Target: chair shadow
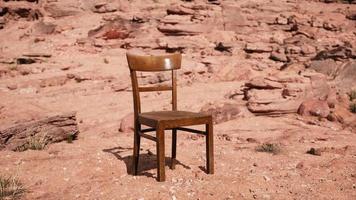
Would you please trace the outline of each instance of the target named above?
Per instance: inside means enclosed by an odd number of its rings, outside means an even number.
[[[157,169],[157,156],[150,151],[149,152],[149,149],[147,153],[140,153],[138,168],[138,176],[157,177],[152,173],[148,172],[148,170],[155,169]],[[128,156],[124,156],[120,155],[124,152],[131,151],[134,149],[130,148],[125,148],[118,146],[120,147],[116,147],[108,149],[103,149],[103,152],[109,153],[113,154],[116,158],[124,162],[126,166],[127,173],[133,175],[132,166],[132,162],[133,158],[132,154]],[[165,166],[170,166],[171,161],[171,157],[165,157]],[[180,165],[184,167],[186,169],[191,169],[189,166],[185,165],[179,161],[177,159],[176,161],[176,165]]]
[[[199,166],[199,169],[203,171],[208,174],[208,171],[206,167],[204,166]]]

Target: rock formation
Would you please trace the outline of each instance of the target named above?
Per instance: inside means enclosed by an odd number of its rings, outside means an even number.
[[[0,149],[6,149],[16,151],[21,151],[26,150],[31,138],[42,137],[44,138],[43,142],[46,144],[60,142],[64,140],[70,140],[76,138],[79,132],[77,125],[75,113],[69,113],[67,114],[54,116],[39,120],[25,123],[14,126],[0,131]]]

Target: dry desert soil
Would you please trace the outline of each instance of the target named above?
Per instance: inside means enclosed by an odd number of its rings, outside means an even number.
[[[5,194],[12,188],[0,187],[0,199],[126,199],[139,200],[162,199],[192,199],[196,200],[221,199],[356,199],[356,0],[139,0],[1,0],[0,5],[0,177],[14,177],[23,185],[20,194]],[[131,83],[125,53],[136,49],[149,54],[179,52],[183,55],[182,67],[178,72],[178,109],[183,110],[212,113],[214,120],[215,175],[205,174],[205,137],[179,131],[178,136],[177,156],[178,164],[175,170],[169,169],[171,133],[166,130],[166,182],[157,182],[155,142],[142,139],[139,175],[134,177],[131,172],[133,145],[133,105]],[[170,92],[153,92],[141,94],[144,111],[169,110],[171,106]],[[139,73],[140,85],[147,86],[170,83],[167,73]]]

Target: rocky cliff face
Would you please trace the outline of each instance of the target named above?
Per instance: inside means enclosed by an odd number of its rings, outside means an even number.
[[[5,0],[0,2],[0,138],[1,158],[0,164],[9,169],[14,169],[13,162],[32,172],[43,168],[43,175],[37,177],[30,198],[56,198],[72,190],[63,180],[41,185],[48,176],[63,177],[50,171],[53,166],[49,159],[76,168],[68,179],[77,176],[79,199],[91,192],[95,198],[113,198],[108,191],[101,197],[86,186],[94,180],[103,188],[115,188],[115,183],[107,183],[112,171],[121,170],[115,177],[121,177],[127,192],[114,190],[115,197],[133,194],[136,199],[144,198],[128,188],[134,188],[140,183],[151,183],[150,178],[142,177],[138,180],[126,177],[125,165],[130,163],[128,148],[132,147],[132,99],[130,79],[125,55],[126,51],[136,49],[143,51],[160,53],[181,52],[183,56],[182,68],[178,73],[178,107],[183,110],[210,112],[215,116],[215,126],[218,174],[214,177],[207,178],[195,170],[179,169],[170,173],[168,177],[178,177],[169,184],[173,192],[161,194],[144,193],[145,198],[197,198],[206,199],[210,196],[215,199],[226,188],[220,184],[216,188],[218,178],[230,186],[230,177],[234,177],[236,187],[226,199],[242,198],[283,199],[291,196],[303,199],[307,193],[316,198],[323,198],[320,190],[338,199],[354,197],[355,167],[354,157],[356,118],[354,109],[356,101],[356,1],[352,0],[185,0],[86,0]],[[46,155],[41,152],[9,153],[10,149],[16,150],[7,136],[23,141],[20,146],[26,144],[25,134],[30,136],[60,129],[61,141],[70,133],[80,131],[79,139],[72,144],[61,143],[49,146]],[[163,93],[143,94],[144,110],[170,109],[169,94]],[[189,149],[203,140],[199,137],[185,136],[178,148],[183,146],[182,162],[193,167],[200,158],[189,157],[193,151],[198,156],[204,152]],[[266,142],[277,143],[289,153],[272,158],[254,151],[255,147]],[[155,74],[139,73],[142,85],[166,84],[170,80],[169,74],[161,73]],[[70,131],[64,131],[47,121],[54,116],[63,116],[74,111],[78,114],[67,119],[73,123]],[[107,164],[101,175],[106,181],[98,180],[92,168],[97,165],[96,160]],[[144,170],[155,173],[149,162],[152,145],[144,147],[148,153],[144,159]],[[312,147],[324,150],[319,158],[310,157],[304,153]],[[21,164],[18,160],[38,158],[43,160]],[[203,186],[212,194],[201,192],[197,179],[202,180]],[[269,185],[268,193],[256,188]],[[192,192],[183,186],[189,182],[192,186]],[[26,179],[32,179],[31,175],[20,173]],[[42,191],[48,186],[53,186],[48,193]],[[77,167],[76,162],[84,162],[85,166]],[[30,126],[27,131],[18,128]],[[63,188],[57,194],[55,187]],[[76,198],[68,194],[67,199]],[[157,185],[153,191],[160,191]]]

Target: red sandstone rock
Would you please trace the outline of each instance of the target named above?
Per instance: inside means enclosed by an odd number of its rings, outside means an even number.
[[[210,114],[213,116],[213,120],[214,124],[216,124],[224,122],[235,119],[239,116],[240,112],[238,105],[229,103],[208,103],[201,108],[200,112],[202,112]]]
[[[284,87],[281,83],[273,81],[268,80],[263,77],[255,77],[246,83],[245,85],[250,88],[263,89],[280,89]]]
[[[330,111],[330,109],[327,102],[325,101],[318,100],[312,99],[313,100],[308,100],[303,102],[298,109],[298,114],[305,116],[317,116],[325,118],[329,115]]]
[[[273,49],[272,48],[269,44],[259,43],[248,43],[244,49],[246,52],[251,53],[259,53],[272,52]]]
[[[118,11],[116,10],[118,9],[116,4],[112,3],[97,3],[94,5],[93,12],[100,13],[105,13]]]
[[[339,89],[345,92],[347,92],[353,89],[354,90],[356,90],[356,63],[355,61],[351,61],[351,62],[346,63],[339,71],[335,79],[335,81]]]
[[[345,17],[353,10],[355,4],[340,0],[327,4],[317,0],[224,1],[188,0],[180,1],[108,0],[104,1],[50,0],[33,3],[28,0],[10,0],[0,2],[0,130],[38,120],[66,110],[76,110],[79,118],[78,128],[81,132],[80,139],[72,144],[57,143],[42,151],[13,152],[3,149],[0,153],[1,173],[17,175],[30,190],[22,199],[84,199],[89,197],[93,199],[207,199],[211,198],[240,199],[306,199],[310,197],[321,199],[331,196],[336,199],[354,199],[353,176],[351,169],[355,169],[354,154],[356,124],[355,115],[349,111],[350,97],[345,94],[356,89],[352,61],[355,57],[355,21]],[[236,109],[240,110],[235,119],[214,125],[214,142],[216,167],[214,176],[206,176],[200,167],[205,163],[204,138],[178,131],[177,158],[180,163],[174,171],[166,170],[166,183],[152,184],[156,175],[155,164],[155,143],[142,139],[139,164],[140,176],[134,177],[129,174],[131,166],[133,134],[117,134],[121,119],[132,110],[131,84],[125,55],[126,51],[135,48],[145,51],[179,52],[183,54],[182,68],[178,73],[178,109],[198,112],[208,102],[227,101],[236,107],[222,109],[223,105],[215,102],[212,111],[223,110],[222,116]],[[302,103],[309,99],[325,100],[331,111],[327,118],[298,116],[294,114]],[[171,109],[170,92],[141,93],[142,111]],[[284,144],[287,152],[279,157],[256,153],[255,147],[266,142]],[[143,85],[154,83],[169,84],[169,77],[148,73],[138,73]],[[169,162],[171,138],[170,131],[165,131],[166,161]],[[322,156],[314,158],[304,153],[312,147],[322,150]],[[271,60],[272,52],[284,53],[288,61],[282,56],[283,62]],[[129,124],[128,133],[133,131],[132,119]],[[173,33],[158,31],[161,26]],[[167,10],[172,10],[177,6],[176,10],[167,15]],[[204,126],[193,127],[204,131]],[[260,189],[267,184],[268,191]],[[96,4],[98,13],[92,12]],[[165,192],[161,187],[171,189]],[[292,168],[298,175],[291,173]],[[245,49],[248,43],[250,51]]]
[[[192,15],[194,14],[194,10],[192,10],[192,9],[181,6],[175,6],[167,9],[167,14],[170,15]]]
[[[127,20],[120,18],[116,18],[96,28],[89,31],[88,34],[89,37],[102,38],[107,39],[105,40],[118,39],[125,39],[129,37],[133,32],[138,32],[138,27],[139,29],[140,25],[134,24],[132,24]]]
[[[134,113],[130,113],[128,114],[121,119],[121,121],[119,131],[122,132],[126,133],[133,132],[134,128]]]
[[[31,137],[35,137],[40,135],[45,138],[45,143],[47,144],[59,142],[66,140],[70,137],[73,138],[77,137],[79,131],[77,125],[75,113],[70,113],[51,117],[35,121],[28,122],[23,124],[14,125],[14,126],[0,131],[0,149],[6,149],[16,151],[22,151],[27,150],[26,144],[28,145]]]
[[[173,25],[169,24],[166,24],[158,26],[158,30],[167,35],[174,35],[178,36],[183,35],[197,35],[208,31],[209,29],[209,27],[199,24],[181,24]]]

